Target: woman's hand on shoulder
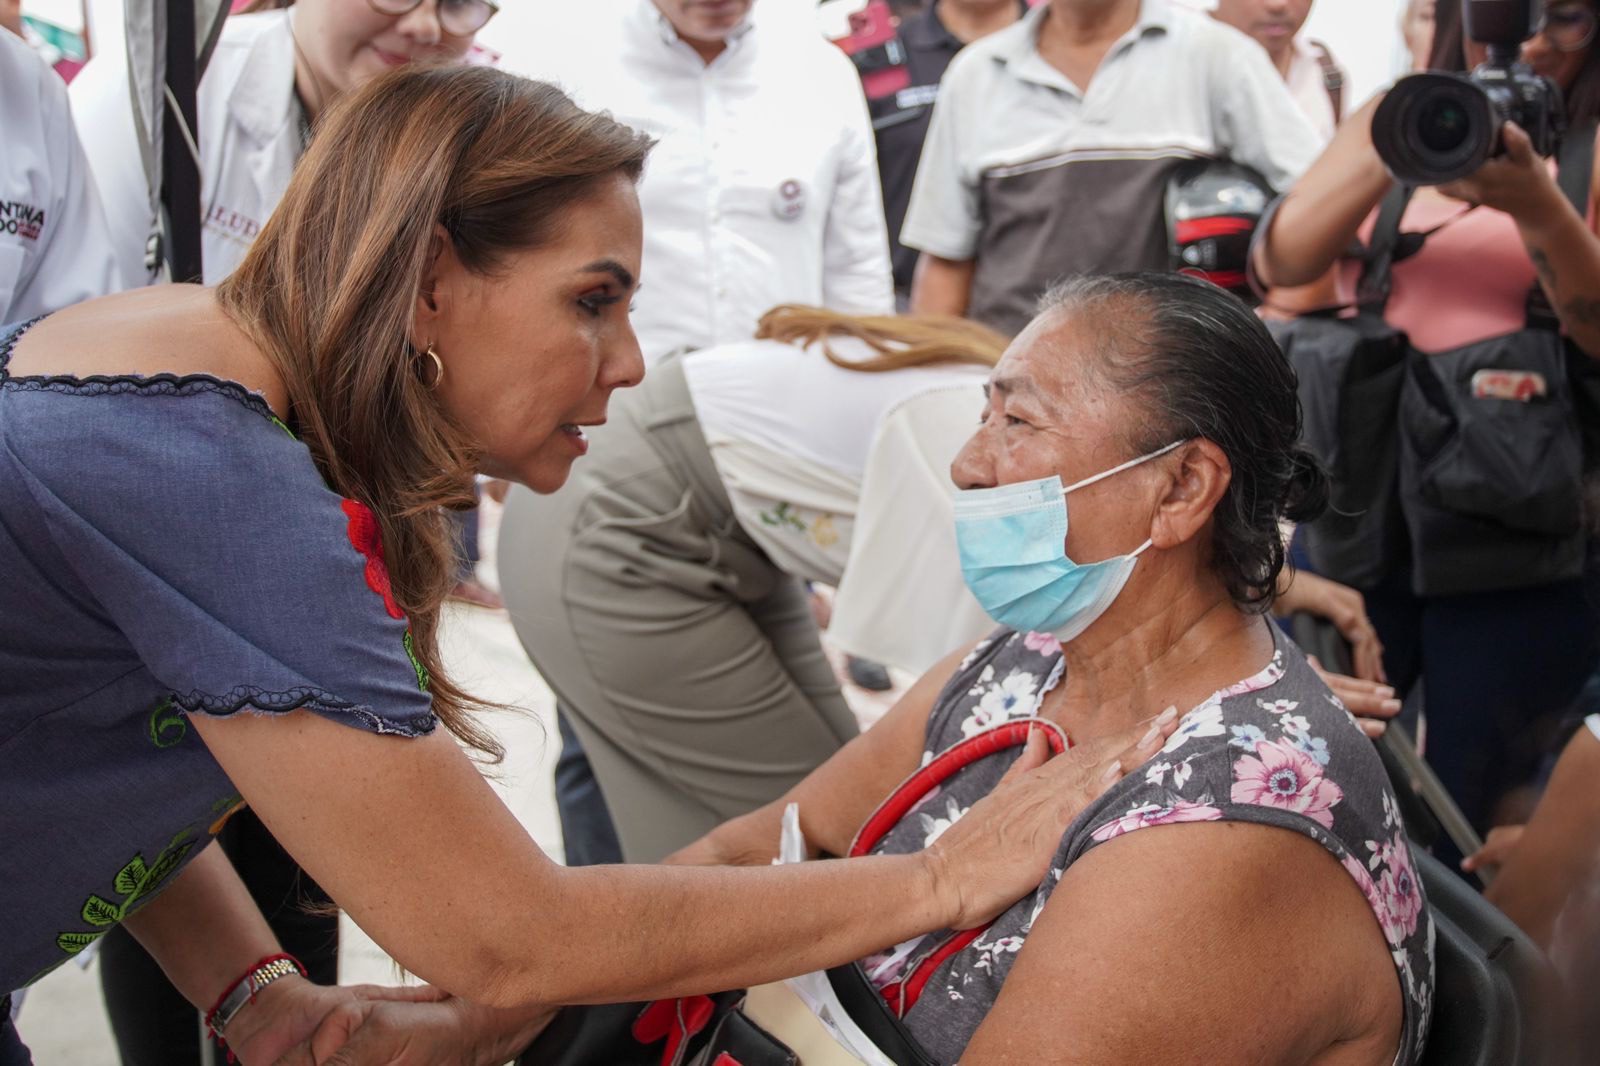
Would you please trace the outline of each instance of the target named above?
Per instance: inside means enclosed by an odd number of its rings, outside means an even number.
[[[1175,730],[1180,717],[1171,706],[1158,717],[1123,732],[1080,744],[1051,759],[1043,732],[1031,732],[1023,755],[1012,765],[995,789],[935,840],[927,849],[944,890],[952,894],[956,929],[973,928],[990,921],[1044,881],[1067,827],[1088,807],[1120,779],[1153,757]]]

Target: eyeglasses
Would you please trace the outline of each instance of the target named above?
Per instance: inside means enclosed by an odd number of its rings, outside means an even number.
[[[500,8],[490,0],[436,0],[438,21],[443,32],[456,37],[471,36],[480,30]],[[368,0],[369,5],[375,10],[383,14],[396,17],[406,15],[418,8],[424,0]]]
[[[1552,47],[1563,52],[1578,52],[1594,43],[1599,22],[1595,10],[1587,6],[1573,5],[1546,10],[1541,17],[1536,32],[1544,35]]]

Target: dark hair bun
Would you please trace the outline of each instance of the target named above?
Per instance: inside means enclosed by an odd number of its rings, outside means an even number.
[[[1290,456],[1292,467],[1285,490],[1282,507],[1283,516],[1296,523],[1310,522],[1321,516],[1328,506],[1330,491],[1330,480],[1319,459],[1303,445],[1297,444],[1293,448]]]

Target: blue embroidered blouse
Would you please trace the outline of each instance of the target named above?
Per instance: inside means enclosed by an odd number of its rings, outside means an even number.
[[[212,837],[241,799],[188,720],[193,714],[284,713],[301,708],[356,728],[409,738],[434,730],[426,673],[411,655],[407,622],[391,600],[373,513],[327,488],[307,451],[260,398],[236,384],[201,375],[134,377],[11,377],[4,368],[24,327],[0,338],[0,705],[0,847],[10,871],[0,891],[0,993],[24,986],[78,952],[160,890]]]

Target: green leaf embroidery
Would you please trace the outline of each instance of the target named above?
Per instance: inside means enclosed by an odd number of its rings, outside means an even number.
[[[173,874],[196,844],[191,840],[175,850],[170,847],[159,856],[152,867],[138,894],[125,902],[125,906],[130,906],[137,899],[149,895],[162,885],[165,880]]]
[[[431,680],[428,670],[415,654],[413,637],[409,628],[403,636],[403,646],[416,674],[419,690],[426,692],[430,686]]]
[[[114,925],[122,918],[122,910],[117,906],[108,902],[97,895],[91,894],[86,901],[81,912],[83,920],[91,925],[101,927]]]
[[[112,903],[95,894],[89,895],[81,910],[81,920],[100,929],[94,932],[61,932],[56,939],[57,946],[69,955],[77,953],[104,933],[107,928],[121,921],[138,901],[154,893],[175,872],[199,842],[193,839],[194,830],[191,826],[178,832],[157,857],[154,863],[147,866],[141,855],[135,855],[117,874],[114,880],[117,893],[125,897],[120,905]]]
[[[131,896],[137,894],[149,873],[141,855],[136,855],[116,876],[114,883],[116,891],[122,896]]]
[[[170,748],[181,742],[187,734],[187,723],[180,713],[170,713],[173,701],[169,698],[164,700],[154,708],[150,716],[148,726],[150,740],[158,748]]]
[[[66,932],[59,934],[55,940],[60,949],[70,955],[74,955],[78,953],[103,935],[103,931],[99,932],[87,933]]]

